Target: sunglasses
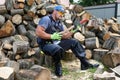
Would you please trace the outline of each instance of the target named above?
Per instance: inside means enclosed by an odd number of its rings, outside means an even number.
[[[59,15],[64,15],[64,13],[59,11],[58,12]]]

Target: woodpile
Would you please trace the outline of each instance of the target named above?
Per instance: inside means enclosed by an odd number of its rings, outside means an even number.
[[[117,18],[116,20],[113,16],[112,18],[108,20],[104,20],[96,17],[84,10],[82,6],[74,4],[70,4],[68,0],[2,0],[0,3],[0,66],[2,67],[6,66],[14,68],[14,71],[11,68],[11,74],[6,76],[0,76],[2,78],[4,78],[4,80],[14,80],[10,78],[13,74],[14,76],[14,72],[17,73],[17,77],[16,80],[22,80],[23,78],[22,77],[24,76],[24,79],[33,80],[43,80],[41,73],[44,77],[44,74],[48,75],[46,80],[50,80],[50,71],[47,69],[40,66],[38,66],[33,69],[39,69],[43,71],[37,71],[29,68],[36,64],[41,65],[45,64],[49,66],[52,66],[51,62],[52,61],[51,57],[44,55],[42,51],[40,50],[38,45],[36,41],[37,35],[36,37],[35,30],[39,21],[43,16],[48,15],[52,12],[54,7],[58,4],[62,4],[66,9],[66,13],[64,15],[63,19],[63,24],[66,30],[60,33],[68,32],[67,31],[77,27],[78,25],[79,27],[78,32],[74,33],[73,37],[79,40],[85,48],[86,50],[86,58],[88,59],[93,58],[98,60],[103,61],[104,64],[111,67],[115,67],[115,66],[120,64],[120,60],[115,58],[112,58],[114,53],[114,55],[119,58],[114,50],[115,49],[120,47],[119,43],[120,39],[119,40],[120,34],[120,24],[117,23]],[[66,54],[67,60],[74,59],[75,59],[75,57],[70,50],[65,53],[69,53],[68,55]],[[111,64],[110,64],[106,62],[110,59],[111,59],[113,63]],[[113,52],[110,53],[111,49]],[[5,68],[6,70],[10,68]],[[27,77],[31,76],[29,79]],[[97,56],[98,58],[95,57]],[[51,60],[50,62],[49,59]],[[116,60],[117,62],[114,61]]]

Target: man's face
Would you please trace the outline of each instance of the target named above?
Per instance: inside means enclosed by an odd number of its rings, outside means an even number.
[[[63,12],[57,11],[56,12],[56,19],[62,19],[62,18],[64,14]]]

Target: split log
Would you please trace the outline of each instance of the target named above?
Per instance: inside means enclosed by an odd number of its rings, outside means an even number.
[[[30,40],[31,41],[34,39],[38,38],[37,37],[34,31],[31,31],[29,30],[26,35]]]
[[[111,38],[105,41],[102,47],[106,49],[113,49],[113,45],[115,44],[116,40],[116,38],[111,37]]]
[[[17,25],[20,25],[18,24],[22,23],[22,16],[18,14],[14,15],[12,18],[12,22]]]
[[[86,38],[85,40],[85,44],[86,48],[90,49],[99,48],[99,41],[97,37],[93,37],[91,38]]]
[[[25,27],[28,29],[28,33],[31,29],[31,31],[35,31],[35,27],[31,24],[29,24]]]
[[[28,43],[29,39],[25,36],[21,35],[14,35],[14,42],[17,41],[27,41]]]
[[[50,75],[51,74],[49,70],[43,67],[35,65],[35,66],[32,67],[31,70],[24,70],[24,69],[19,71],[16,75],[17,80],[51,80]]]
[[[5,22],[5,17],[1,15],[0,16],[0,29],[1,27]]]
[[[14,74],[15,76],[13,68],[7,67],[0,67],[0,79],[3,80],[14,80]],[[4,71],[4,75],[3,73]]]
[[[42,1],[40,0],[35,0],[35,1],[38,5],[41,4]]]
[[[75,5],[71,4],[69,6],[69,10],[72,10],[70,11],[74,10]]]
[[[5,65],[6,67],[10,67],[14,69],[15,72],[18,72],[19,70],[19,63],[15,61],[8,61]]]
[[[92,55],[92,51],[90,49],[86,49],[85,51],[86,55],[86,59],[91,59],[93,54]]]
[[[20,69],[30,69],[30,66],[31,68],[34,64],[34,60],[32,59],[20,59],[16,61],[19,63]]]
[[[109,68],[118,75],[120,76],[120,65],[114,68]]]
[[[40,20],[41,19],[37,17],[36,16],[33,20],[36,26],[37,24],[38,26],[38,24]],[[33,29],[32,28],[32,30],[33,30]],[[35,30],[35,29],[34,28],[34,30]]]
[[[102,49],[94,49],[93,55],[93,59],[98,60],[96,61],[101,61],[103,56],[106,54],[108,54],[106,53],[110,50]]]
[[[11,50],[12,49],[12,45],[9,43],[8,42],[4,42],[3,45],[3,49]]]
[[[69,0],[57,0],[57,4],[58,3],[66,7],[67,8],[69,8],[69,4],[70,4]]]
[[[105,72],[102,74],[98,74],[94,75],[94,80],[116,80],[115,75],[115,73],[111,73]]]
[[[17,15],[15,14],[24,15],[24,10],[22,9],[11,9],[10,11],[11,15]],[[17,19],[17,18],[16,17],[16,19]]]
[[[0,37],[5,37],[13,35],[15,31],[15,27],[14,26],[10,20],[8,20],[2,27],[0,30]]]
[[[28,51],[29,47],[29,43],[26,41],[15,41],[13,44],[13,51],[15,54],[18,53],[26,53]]]
[[[5,5],[0,5],[0,14],[4,14],[7,13],[7,10]]]
[[[22,24],[17,27],[17,28],[20,35],[26,35],[27,31],[26,30],[25,25]]]
[[[102,59],[103,64],[109,67],[113,67],[112,68],[119,65],[120,63],[120,49],[119,48],[115,48],[117,49],[112,50],[108,53],[103,56]]]

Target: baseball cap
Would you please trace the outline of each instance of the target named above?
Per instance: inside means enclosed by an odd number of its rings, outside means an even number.
[[[59,11],[63,13],[65,12],[65,10],[63,6],[59,5],[58,5],[54,7],[54,10]]]

